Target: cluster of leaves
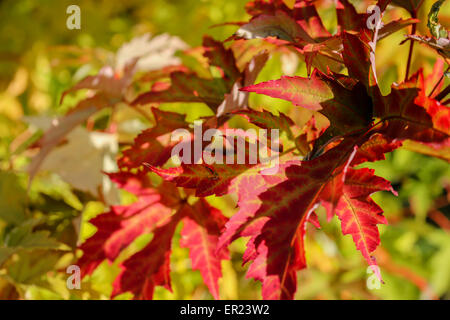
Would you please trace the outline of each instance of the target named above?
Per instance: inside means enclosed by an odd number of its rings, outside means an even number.
[[[193,269],[199,270],[212,295],[219,299],[218,281],[222,274],[221,261],[229,259],[228,245],[239,238],[249,237],[242,263],[250,263],[247,276],[262,281],[262,296],[266,299],[292,299],[297,289],[297,271],[306,268],[305,237],[307,222],[320,227],[315,210],[322,205],[330,220],[335,214],[341,222],[342,233],[351,235],[356,247],[381,280],[373,253],[381,241],[377,225],[387,223],[382,210],[370,197],[377,191],[395,192],[389,181],[375,175],[373,169],[359,168],[361,164],[385,159],[384,155],[400,147],[404,141],[414,145],[417,151],[449,161],[450,111],[445,100],[448,88],[443,89],[444,63],[438,63],[433,77],[425,77],[421,69],[400,84],[393,84],[389,95],[382,95],[378,83],[375,64],[376,44],[396,31],[419,22],[415,17],[421,1],[410,8],[400,1],[379,0],[377,4],[382,15],[389,4],[399,5],[411,12],[411,19],[393,21],[385,25],[378,23],[370,30],[366,24],[371,15],[358,13],[348,0],[337,0],[337,32],[333,35],[324,27],[314,1],[255,0],[247,4],[246,10],[253,17],[247,22],[240,22],[238,31],[224,43],[205,36],[201,47],[183,51],[183,64],[169,65],[141,74],[135,82],[140,56],[135,56],[116,68],[103,68],[100,74],[86,78],[64,94],[88,88],[95,93],[81,102],[57,123],[53,125],[35,145],[41,147],[29,170],[34,175],[50,151],[64,140],[68,132],[100,110],[126,103],[139,110],[150,105],[154,126],[142,132],[118,160],[119,172],[107,174],[118,187],[134,195],[137,201],[129,205],[112,205],[109,212],[97,216],[91,222],[98,231],[80,246],[84,253],[78,262],[84,275],[90,275],[104,261],[114,262],[123,250],[144,234],[154,234],[148,244],[119,264],[121,270],[114,282],[112,297],[128,291],[137,299],[152,299],[156,285],[170,289],[170,260],[173,235],[179,223],[183,224],[180,245],[189,249]],[[184,115],[156,108],[162,103],[205,103],[213,113],[203,119],[203,128],[227,129],[233,126],[237,118],[262,129],[278,129],[283,133],[279,171],[271,176],[263,173],[270,168],[267,163],[245,164],[200,163],[171,166],[170,156],[175,144],[167,137],[176,129],[186,129],[194,135],[192,127]],[[295,54],[306,63],[308,77],[289,77],[253,84],[264,66],[274,52]],[[313,111],[315,116],[300,128],[286,115],[248,108],[249,92],[286,100],[299,107]],[[210,205],[204,197],[237,194],[237,213],[231,216]],[[436,20],[433,12],[429,24],[436,31]],[[431,32],[438,42],[443,33]],[[161,177],[160,182],[151,171]]]

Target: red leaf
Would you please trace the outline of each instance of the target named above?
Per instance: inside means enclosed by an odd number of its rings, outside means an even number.
[[[378,191],[390,191],[396,194],[388,181],[373,174],[374,170],[368,169],[350,169],[335,178],[336,182],[331,182],[333,187],[325,189],[321,196],[328,211],[332,210],[331,214],[336,213],[341,221],[342,229],[343,234],[351,234],[356,246],[370,266],[376,265],[375,259],[371,257],[371,253],[376,249],[380,242],[379,233],[377,228],[377,224],[387,224],[387,221],[382,214],[382,210],[369,196]]]
[[[282,11],[275,11],[273,15],[260,15],[251,19],[249,23],[242,25],[236,33],[236,37],[241,37],[246,39],[250,39],[272,37],[290,42],[309,43],[314,42],[314,39],[310,37],[306,31],[289,15]]]
[[[170,258],[172,238],[178,223],[183,216],[182,212],[179,212],[168,219],[164,220],[164,224],[155,229],[153,238],[149,244],[142,250],[133,255],[121,264],[122,270],[113,283],[113,288],[112,297],[128,291],[134,293],[134,299],[145,300],[152,299],[155,286],[164,286],[166,289],[171,290],[170,279]]]
[[[224,79],[228,84],[229,88],[240,76],[240,72],[237,67],[235,59],[233,53],[231,49],[226,49],[222,42],[214,40],[214,39],[206,35],[203,39],[203,44],[205,51],[204,56],[209,59],[209,64],[218,67],[222,70]]]
[[[345,65],[348,69],[349,75],[353,78],[357,79],[363,83],[368,89],[375,87],[377,88],[377,80],[374,71],[373,61],[371,61],[371,48],[369,44],[372,40],[372,36],[370,30],[364,29],[360,31],[359,35],[356,35],[346,32],[342,34],[344,50],[343,55]]]
[[[214,40],[208,37],[204,37],[204,55],[208,60],[210,65],[217,67],[222,71],[222,78],[202,78],[194,73],[174,72],[170,74],[170,87],[159,90],[152,90],[142,94],[135,99],[132,103],[134,105],[140,105],[152,103],[173,102],[202,102],[206,104],[215,111],[225,98],[225,94],[230,93],[234,84],[241,76],[240,72],[238,69],[231,49],[225,49],[222,43]]]
[[[225,93],[232,89],[224,86],[223,80],[219,79],[203,79],[194,74],[175,71],[170,75],[171,83],[170,87],[165,90],[153,90],[142,94],[135,99],[132,103],[132,105],[143,105],[152,103],[183,102],[203,102],[215,110],[218,106],[223,101]]]
[[[419,71],[406,82],[397,86],[393,85],[390,93],[387,97],[376,96],[374,100],[374,115],[380,118],[384,121],[384,125],[383,132],[393,139],[409,139],[421,142],[441,142],[449,138],[450,134],[450,108],[440,104],[439,102],[426,96],[423,89],[421,90],[417,88],[418,80],[421,75],[422,71]]]
[[[213,167],[205,164],[183,164],[179,167],[167,169],[162,169],[151,166],[149,168],[167,181],[173,182],[179,187],[191,188],[196,189],[196,196],[201,197],[212,195],[222,196],[223,195],[229,193],[230,184],[244,172],[249,170],[252,166],[248,165],[216,164]],[[259,170],[256,169],[251,171],[247,172],[247,177],[259,174]]]
[[[153,165],[163,165],[171,156],[172,145],[164,146],[156,139],[159,137],[180,128],[188,128],[188,124],[185,120],[185,115],[171,112],[162,111],[152,107],[152,111],[155,121],[155,126],[144,131],[136,137],[134,143],[130,148],[123,151],[123,155],[118,161],[119,167],[124,168],[139,168],[145,163]]]
[[[218,209],[210,206],[203,198],[196,202],[189,211],[190,214],[184,220],[184,226],[181,232],[182,238],[180,244],[182,247],[186,247],[190,249],[190,257],[192,261],[192,265],[193,269],[200,270],[204,281],[215,299],[219,299],[219,290],[218,279],[222,276],[221,267],[221,260],[229,259],[228,249],[224,248],[216,251],[220,233],[227,220]]]
[[[329,180],[347,166],[353,152],[353,142],[349,141],[339,148],[335,148],[314,160],[301,162],[295,161],[286,163],[280,167],[282,172],[274,176],[265,177],[266,183],[253,198],[246,198],[238,203],[240,208],[239,212],[232,216],[226,226],[226,230],[220,238],[219,247],[227,245],[239,237],[250,237],[244,257],[244,262],[253,261],[247,275],[261,281],[263,285],[263,299],[292,299],[296,290],[296,271],[306,267],[306,261],[304,253],[304,240],[306,224],[319,202],[319,195]]]
[[[174,182],[176,186],[195,189],[197,197],[203,197],[214,195],[221,196],[228,193],[235,193],[242,197],[252,193],[262,184],[261,172],[264,171],[268,174],[267,170],[271,169],[275,169],[276,160],[272,164],[269,157],[280,156],[277,152],[272,150],[270,145],[260,145],[256,138],[254,142],[245,141],[247,134],[241,130],[235,130],[227,129],[227,134],[223,136],[224,144],[222,163],[216,163],[208,164],[205,162],[189,164],[183,163],[178,167],[163,169],[150,165],[146,166],[152,171],[161,176],[164,180]],[[228,144],[231,139],[237,137],[239,141],[245,142],[244,149],[241,153],[240,147],[228,149]],[[242,186],[250,181],[254,182],[254,188],[247,190]],[[253,163],[250,162],[250,152],[255,151],[254,155]],[[265,155],[260,148],[265,148]],[[245,164],[238,164],[242,159]],[[229,161],[230,157],[234,162]],[[258,153],[258,157],[254,156]]]
[[[255,0],[247,3],[245,7],[246,10],[250,15],[255,16],[263,14],[268,14],[272,13],[276,10],[282,10],[287,12],[290,10],[286,5],[283,0]]]
[[[248,107],[248,99],[249,93],[240,91],[243,85],[244,86],[252,85],[267,61],[269,56],[265,51],[255,56],[247,65],[243,73],[244,73],[243,77],[239,78],[233,86],[232,90],[229,94],[225,94],[225,98],[223,102],[218,106],[216,116],[219,117],[225,114],[238,110],[247,109]]]
[[[358,31],[364,26],[365,22],[364,15],[358,13],[352,4],[347,0],[338,0],[336,6],[336,10],[338,25],[341,30],[340,31]]]
[[[418,19],[408,19],[402,20],[404,19],[399,19],[394,21],[393,21],[383,26],[379,31],[378,37],[378,41],[379,41],[396,32],[410,25],[420,22],[420,20]]]
[[[367,162],[372,162],[381,160],[385,160],[384,154],[391,152],[396,149],[402,146],[401,141],[391,139],[379,133],[375,133],[365,142],[361,146],[358,150],[352,162],[352,167],[362,163]]]
[[[371,102],[369,97],[362,86],[355,85],[350,89],[344,87],[336,81],[330,76],[327,76],[316,69],[310,78],[296,77],[283,77],[280,79],[261,83],[240,89],[244,91],[254,92],[290,101],[294,104],[311,110],[318,111],[326,116],[330,121],[331,130],[336,134],[343,134],[350,131],[366,127],[371,120]]]
[[[83,243],[80,248],[85,252],[78,262],[84,276],[92,273],[103,260],[114,261],[117,257],[121,250],[128,246],[132,241],[142,234],[151,232],[156,228],[167,218],[171,215],[172,211],[171,206],[175,206],[176,202],[163,198],[156,189],[150,188],[145,176],[128,173],[111,174],[112,179],[118,182],[119,186],[134,194],[138,197],[137,201],[131,205],[125,206],[120,205],[111,207],[111,212],[100,214],[89,222],[97,227],[97,232]],[[166,189],[171,186],[165,186],[166,190],[174,194],[176,190]]]
[[[291,140],[293,136],[290,127],[294,126],[294,122],[288,117],[284,114],[280,112],[278,116],[276,116],[269,112],[264,110],[261,112],[249,109],[250,110],[245,110],[237,112],[236,113],[244,116],[248,118],[249,122],[254,124],[259,127],[268,130],[277,129],[286,133]]]
[[[315,6],[312,1],[297,1],[294,7],[293,12],[293,17],[302,28],[316,41],[326,40],[324,39],[331,37],[331,35],[324,26]]]
[[[325,73],[328,68],[338,72],[342,67],[338,64],[343,60],[340,54],[341,40],[337,37],[333,37],[325,28],[319,15],[314,5],[308,1],[298,1],[292,9],[287,6],[281,1],[256,1],[249,3],[246,7],[250,14],[254,16],[249,23],[242,25],[240,29],[236,32],[237,36],[247,39],[275,37],[278,39],[272,42],[278,45],[284,45],[288,43],[296,47],[298,51],[304,55],[308,70],[308,75],[312,65],[318,68]]]

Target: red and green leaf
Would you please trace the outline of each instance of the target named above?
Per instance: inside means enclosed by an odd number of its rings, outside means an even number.
[[[296,77],[283,77],[280,79],[261,83],[241,89],[245,91],[254,92],[290,101],[295,105],[303,107],[314,111],[318,111],[327,117],[330,121],[330,125],[331,129],[335,135],[339,135],[362,128],[367,126],[371,119],[371,102],[369,97],[362,86],[355,85],[350,89],[343,86],[331,77],[324,74],[317,70],[314,71],[310,78]]]

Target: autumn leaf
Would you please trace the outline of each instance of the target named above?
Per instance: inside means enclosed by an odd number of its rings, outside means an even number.
[[[282,113],[277,116],[265,110],[260,112],[250,109],[246,110],[235,112],[237,114],[242,115],[248,118],[249,122],[263,129],[269,130],[276,129],[286,133],[290,139],[294,138],[291,128],[295,124],[289,117]]]
[[[364,89],[360,86],[356,85],[349,89],[341,85],[331,77],[324,74],[317,70],[315,70],[310,78],[296,77],[283,77],[280,79],[261,83],[241,89],[241,90],[263,94],[290,101],[295,105],[319,112],[326,116],[330,121],[330,125],[332,132],[336,135],[343,134],[367,126],[371,119],[371,101]]]
[[[82,245],[83,255],[79,261],[84,275],[92,273],[102,261],[113,262],[139,235],[150,234],[154,235],[146,246],[120,263],[121,272],[114,282],[112,297],[130,291],[136,299],[152,299],[157,285],[171,290],[170,263],[173,241],[178,224],[182,223],[180,247],[188,248],[192,269],[198,270],[213,297],[219,299],[219,280],[222,276],[221,263],[229,258],[228,245],[240,238],[248,239],[242,262],[248,264],[247,277],[261,281],[263,299],[294,299],[297,288],[297,272],[306,267],[305,239],[308,222],[320,229],[316,209],[322,204],[329,219],[337,214],[343,234],[351,236],[355,246],[380,279],[380,274],[373,256],[380,243],[379,224],[388,224],[382,209],[371,197],[375,192],[386,191],[396,194],[389,181],[375,175],[373,170],[356,167],[364,163],[385,160],[385,154],[403,146],[447,160],[450,137],[450,115],[442,96],[443,60],[437,63],[433,74],[426,78],[421,69],[406,81],[392,85],[390,93],[384,97],[378,85],[375,59],[376,43],[401,29],[419,22],[415,19],[420,1],[405,2],[381,0],[376,3],[382,15],[389,4],[400,5],[411,13],[412,19],[398,19],[384,25],[380,21],[372,28],[367,25],[368,13],[358,13],[349,0],[336,1],[337,30],[332,34],[326,29],[318,12],[322,3],[315,1],[254,0],[245,5],[251,20],[232,24],[240,26],[238,31],[222,43],[206,36],[201,47],[186,50],[179,54],[183,65],[169,66],[145,74],[140,80],[149,84],[150,90],[137,96],[132,106],[176,102],[200,102],[208,105],[215,115],[203,118],[203,129],[214,129],[219,133],[210,144],[197,142],[184,115],[152,108],[154,125],[141,133],[118,161],[120,172],[108,175],[119,187],[133,194],[137,200],[130,205],[111,206],[108,212],[97,216],[90,221],[98,231]],[[273,52],[300,57],[305,64],[308,77],[284,76],[279,79],[253,84]],[[290,112],[273,114],[258,107],[259,112],[248,105],[250,91],[285,100],[315,113],[302,128],[296,128]],[[83,80],[72,91],[86,88],[94,90],[112,105],[122,99],[132,77],[119,73],[112,76],[99,75]],[[276,149],[283,145],[271,142],[259,146],[261,139],[234,127],[234,115],[241,115],[251,124],[266,130],[279,129],[292,148],[277,153]],[[228,218],[203,197],[237,195],[237,213]],[[167,138],[175,129],[183,129],[188,136],[180,146]],[[174,150],[183,151],[181,164],[174,167],[168,161]],[[231,151],[226,146],[241,138],[246,152]],[[151,45],[143,38],[134,42],[139,56]],[[251,156],[262,152],[276,156],[275,164]],[[445,43],[436,49],[445,56]],[[9,257],[9,250],[0,250],[0,254]],[[435,40],[412,37],[421,39],[429,45]],[[220,151],[226,152],[220,162]],[[320,122],[323,114],[328,121]]]
[[[385,97],[377,96],[374,100],[374,116],[379,117],[384,123],[383,132],[392,138],[403,139],[409,139],[424,142],[438,142],[448,139],[450,135],[450,109],[432,98],[426,96],[423,90],[417,88],[419,78],[422,71],[417,71],[408,81],[398,85],[393,85],[390,94]]]
[[[280,172],[275,175],[265,177],[266,183],[253,197],[244,199],[238,203],[240,210],[232,216],[226,226],[226,230],[220,238],[220,246],[225,246],[240,237],[250,237],[244,257],[244,262],[252,261],[248,271],[247,276],[261,281],[263,285],[262,292],[264,299],[292,299],[296,290],[296,272],[306,267],[306,262],[304,250],[304,241],[306,222],[319,204],[319,196],[327,182],[346,167],[354,149],[351,143],[347,143],[345,148],[334,148],[320,157],[310,161],[289,161],[280,166]]]
[[[89,222],[97,228],[97,232],[80,246],[84,253],[78,262],[84,276],[92,273],[103,260],[107,259],[111,262],[115,260],[122,249],[126,248],[135,239],[142,234],[151,232],[162,224],[165,219],[170,217],[172,212],[172,207],[176,207],[176,202],[163,203],[165,199],[161,196],[157,189],[150,187],[149,182],[142,174],[136,175],[129,173],[110,174],[110,176],[121,187],[137,196],[137,201],[131,205],[122,205],[112,206],[110,212],[98,215]]]
[[[144,165],[145,163],[153,165],[163,165],[171,156],[171,150],[174,145],[165,145],[157,139],[159,137],[172,132],[177,129],[185,129],[189,128],[184,115],[172,112],[162,111],[156,108],[151,108],[154,117],[155,125],[151,128],[144,131],[137,136],[132,146],[124,151],[122,156],[118,161],[119,167],[131,169],[132,168],[138,168]]]
[[[170,74],[170,83],[168,87],[163,87],[162,90],[152,90],[142,94],[133,101],[131,105],[142,105],[151,103],[174,102],[202,102],[208,105],[214,112],[224,100],[225,94],[230,93],[234,84],[241,76],[236,64],[235,58],[231,49],[226,49],[221,42],[216,41],[209,37],[205,37],[203,43],[204,51],[203,56],[208,59],[209,65],[217,67],[222,73],[222,77],[210,78],[203,78],[192,72],[185,73],[177,71]]]
[[[219,236],[227,220],[219,210],[209,205],[204,199],[201,199],[191,207],[187,208],[189,215],[183,221],[184,226],[181,232],[180,246],[190,248],[190,255],[193,269],[200,270],[205,283],[215,299],[219,299],[219,288],[218,279],[222,276],[221,267],[221,260],[225,260],[229,259],[228,249],[224,248],[216,252]]]
[[[382,210],[369,196],[378,191],[390,191],[396,194],[387,180],[374,175],[374,171],[370,169],[353,169],[349,168],[333,179],[322,192],[321,197],[322,203],[327,209],[329,217],[336,214],[341,221],[342,231],[344,235],[350,234],[357,248],[377,275],[381,281],[381,276],[376,265],[376,261],[371,255],[380,242],[380,238],[377,224],[387,224],[387,221],[382,214]]]
[[[266,63],[268,59],[268,54],[264,51],[253,58],[247,65],[243,73],[243,76],[237,80],[233,86],[231,91],[229,94],[225,94],[225,98],[223,102],[218,106],[216,116],[219,117],[223,115],[234,111],[248,108],[248,98],[249,94],[240,90],[243,86],[247,86],[253,84],[257,77],[260,72]]]
[[[136,300],[148,300],[153,298],[155,286],[162,286],[171,291],[170,276],[170,258],[172,238],[176,227],[183,215],[179,212],[178,213],[162,221],[162,224],[154,230],[154,235],[150,243],[143,249],[139,251],[126,260],[120,265],[121,271],[113,283],[113,291],[111,295],[112,298],[122,293],[131,292]]]

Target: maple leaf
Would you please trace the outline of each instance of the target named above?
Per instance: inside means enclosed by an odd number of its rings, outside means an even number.
[[[101,262],[107,259],[111,262],[115,260],[122,249],[126,247],[141,234],[152,232],[155,228],[159,227],[164,220],[171,216],[172,211],[172,207],[176,207],[177,202],[173,200],[169,201],[161,195],[157,189],[150,187],[149,181],[142,174],[134,175],[130,173],[117,173],[109,176],[122,188],[136,195],[138,199],[136,202],[128,206],[119,205],[111,207],[111,211],[97,216],[89,222],[97,228],[97,232],[83,243],[80,248],[85,252],[78,262],[83,276],[91,274]],[[169,186],[165,186],[166,190],[175,195],[177,191]]]
[[[276,129],[286,133],[289,138],[292,139],[294,138],[291,128],[295,124],[289,117],[284,114],[280,112],[278,116],[276,116],[269,112],[265,110],[260,112],[250,109],[236,112],[235,113],[246,117],[250,123],[252,123],[259,127],[267,130]]]
[[[354,166],[366,162],[373,162],[381,160],[385,160],[384,154],[391,152],[396,149],[402,146],[402,142],[397,139],[392,139],[380,133],[374,133],[371,137],[366,140],[358,149],[352,161],[351,165]]]
[[[277,11],[272,15],[260,15],[252,19],[249,23],[242,26],[240,28],[236,33],[236,37],[241,37],[247,39],[260,38],[273,37],[290,42],[297,42],[299,41],[310,42],[314,41],[290,15],[282,11]]]
[[[363,30],[359,35],[353,35],[348,33],[344,33],[344,48],[346,64],[351,76],[361,81],[366,87],[368,92],[372,98],[373,112],[373,116],[379,118],[383,126],[382,131],[393,139],[410,139],[422,142],[435,142],[444,141],[449,138],[450,133],[449,114],[449,109],[438,101],[430,97],[426,96],[423,81],[419,82],[419,79],[423,78],[422,70],[420,70],[406,81],[398,85],[393,84],[391,88],[391,93],[387,96],[382,96],[375,77],[373,61],[370,58],[370,50],[367,43],[371,39],[367,36],[367,32]]]
[[[219,299],[219,292],[218,281],[221,276],[221,260],[229,259],[228,250],[224,248],[217,252],[216,246],[220,232],[227,220],[218,209],[211,207],[205,200],[201,199],[192,206],[185,203],[181,206],[177,213],[173,215],[166,215],[153,230],[154,237],[147,246],[124,261],[120,266],[122,270],[113,285],[112,297],[128,291],[134,293],[134,299],[152,299],[155,286],[162,286],[171,291],[170,278],[170,258],[172,238],[176,227],[181,220],[185,224],[181,232],[181,246],[189,248],[193,268],[199,270],[203,277],[204,281],[215,299]]]
[[[351,77],[360,81],[365,85],[370,93],[370,88],[377,87],[377,82],[374,64],[374,60],[371,57],[371,48],[369,44],[372,40],[370,31],[366,29],[360,31],[359,35],[355,35],[350,33],[345,32],[342,34],[344,51],[343,55],[345,64]]]
[[[304,253],[304,239],[306,223],[319,203],[319,196],[328,181],[338,174],[346,167],[354,151],[353,142],[347,141],[345,147],[335,148],[321,156],[310,161],[289,161],[280,166],[280,171],[277,175],[265,176],[266,184],[255,194],[238,202],[240,210],[231,217],[219,242],[219,247],[227,245],[239,237],[250,237],[244,257],[244,262],[253,261],[248,270],[247,276],[260,280],[263,284],[262,293],[264,299],[292,299],[296,290],[296,271],[306,267],[306,261]]]
[[[200,270],[206,284],[215,298],[219,299],[218,280],[221,276],[221,260],[229,258],[227,248],[216,253],[216,246],[220,232],[227,220],[218,209],[211,206],[203,199],[199,200],[192,206],[183,201],[174,185],[164,182],[156,188],[151,186],[147,176],[142,172],[135,174],[123,172],[108,175],[121,188],[136,195],[138,200],[130,205],[112,206],[110,212],[99,215],[90,221],[97,228],[97,232],[80,246],[84,253],[78,262],[83,276],[91,274],[98,266],[105,259],[111,262],[115,260],[121,251],[134,241],[138,236],[148,233],[153,233],[154,237],[148,246],[126,260],[121,264],[122,272],[116,279],[113,286],[112,297],[128,291],[133,293],[135,299],[151,299],[156,285],[163,286],[170,290],[169,264],[171,248],[171,241],[175,227],[183,219],[184,225],[182,232],[181,246],[190,248],[193,268]],[[175,208],[177,213],[171,214]]]
[[[224,248],[217,251],[217,247],[219,236],[227,220],[219,210],[209,205],[204,199],[201,199],[189,208],[189,215],[183,220],[184,226],[181,232],[180,246],[190,248],[190,257],[192,261],[192,265],[193,269],[200,270],[204,281],[215,299],[219,299],[219,290],[218,279],[222,276],[221,267],[221,260],[225,260],[229,259],[228,249]]]
[[[341,32],[345,30],[349,31],[350,30],[359,30],[362,26],[363,28],[365,23],[364,14],[359,14],[356,10],[354,6],[347,0],[338,0],[336,4],[336,12],[338,23],[339,31]]]
[[[262,52],[254,57],[248,64],[245,69],[242,77],[237,80],[233,86],[232,90],[229,94],[225,94],[225,98],[223,102],[218,106],[216,116],[219,117],[225,114],[233,111],[238,110],[246,109],[248,104],[248,99],[249,93],[240,91],[243,86],[247,86],[253,84],[256,78],[264,66],[268,59],[268,55],[266,52]]]
[[[170,85],[162,90],[154,90],[142,94],[133,101],[131,105],[141,105],[150,103],[173,102],[202,102],[208,105],[212,110],[216,110],[224,99],[225,94],[230,92],[233,85],[240,76],[240,73],[236,66],[236,62],[231,49],[225,49],[222,43],[214,40],[206,36],[203,41],[204,49],[204,57],[208,59],[209,65],[217,67],[222,71],[222,78],[202,78],[193,72],[187,73],[177,71],[170,74]]]
[[[146,166],[165,180],[175,183],[177,187],[182,187],[191,189],[195,189],[195,196],[202,197],[213,195],[220,196],[230,193],[236,193],[240,198],[249,197],[260,187],[264,185],[264,181],[260,174],[271,174],[270,170],[276,171],[276,164],[271,161],[272,158],[279,156],[279,153],[273,150],[271,146],[267,145],[260,145],[256,136],[254,141],[246,141],[247,134],[240,130],[234,130],[228,129],[226,135],[223,135],[223,141],[224,145],[222,150],[226,161],[207,163],[203,161],[200,163],[194,162],[190,164],[181,162],[181,166],[164,169],[148,164]],[[236,148],[228,149],[229,144],[234,145],[235,138],[244,142],[244,148],[243,152],[238,151],[240,147]],[[246,184],[251,180],[254,185],[252,189],[246,188]],[[250,161],[251,152],[259,156]]]
[[[421,142],[439,142],[448,139],[450,135],[450,109],[440,103],[436,100],[425,95],[424,91],[417,87],[419,77],[422,77],[422,70],[420,70],[407,81],[399,85],[393,85],[390,93],[387,97],[376,96],[374,100],[374,116],[379,117],[384,123],[383,132],[393,138],[402,139],[409,139]]]
[[[336,7],[336,10],[339,28],[341,33],[345,31],[350,32],[352,31],[358,33],[363,29],[367,28],[367,22],[370,18],[369,14],[364,13],[362,14],[357,12],[353,5],[347,0],[338,0]],[[420,20],[411,18],[409,19],[400,19],[392,21],[385,25],[381,24],[377,37],[377,42],[396,32],[408,26],[419,22]],[[384,1],[379,1],[377,5],[380,9],[381,14],[385,9],[385,4],[381,3]]]
[[[210,37],[204,37],[203,42],[205,49],[204,56],[209,60],[209,64],[220,68],[223,74],[223,78],[229,87],[234,83],[236,79],[240,77],[240,72],[236,65],[236,61],[232,50],[224,47],[223,43],[215,40]]]
[[[212,165],[200,164],[182,164],[181,166],[167,169],[163,169],[152,166],[149,166],[150,170],[157,174],[167,181],[173,182],[179,187],[195,189],[196,193],[196,196],[201,197],[212,195],[221,196],[230,192],[238,182],[236,179],[245,171],[247,179],[251,176],[258,175],[261,168],[253,168],[253,170],[249,170],[253,165],[237,164],[216,164]]]
[[[194,73],[174,72],[170,74],[170,86],[161,90],[154,90],[142,94],[135,99],[132,103],[132,105],[143,105],[152,103],[171,102],[201,102],[206,104],[214,110],[222,103],[225,94],[229,92],[232,89],[225,87],[222,79],[206,79],[200,78]]]
[[[156,108],[152,108],[152,112],[155,120],[155,125],[151,128],[144,131],[137,136],[132,146],[124,151],[122,157],[117,161],[120,168],[139,168],[145,163],[153,165],[163,165],[171,156],[172,145],[165,146],[156,138],[172,132],[177,129],[181,128],[188,129],[188,124],[185,120],[185,115],[160,110]]]
[[[343,60],[339,53],[341,45],[341,42],[338,37],[331,35],[324,26],[313,3],[308,1],[297,1],[292,9],[281,2],[273,1],[269,2],[261,1],[256,1],[248,4],[246,8],[253,17],[247,24],[243,24],[235,34],[234,38],[239,38],[252,39],[257,38],[278,39],[270,41],[278,45],[291,45],[295,47],[298,52],[305,56],[305,60],[309,74],[313,65],[323,71],[326,71],[328,67],[334,71],[338,71],[342,68],[339,63]]]
[[[151,241],[145,248],[131,256],[120,265],[121,271],[115,280],[113,284],[112,298],[124,292],[132,292],[134,295],[134,299],[143,300],[152,299],[155,286],[162,286],[171,291],[170,276],[170,256],[172,239],[177,225],[183,216],[182,211],[178,213],[163,221],[164,222],[153,231],[154,236]]]
[[[342,134],[365,127],[371,122],[371,101],[364,88],[359,85],[354,85],[351,89],[343,86],[331,77],[324,74],[316,69],[313,73],[310,78],[296,77],[287,77],[285,76],[280,79],[261,83],[240,89],[244,91],[254,92],[290,101],[295,105],[303,107],[314,111],[318,111],[327,117],[330,121],[330,130],[334,135],[338,135]]]
[[[381,275],[376,267],[376,262],[371,254],[380,243],[380,239],[377,224],[387,224],[387,221],[382,214],[382,210],[369,196],[378,191],[390,191],[396,194],[387,180],[374,175],[374,170],[368,169],[356,169],[349,168],[329,182],[322,192],[321,197],[322,203],[327,209],[329,218],[335,213],[341,221],[343,235],[351,234],[357,248],[377,275],[381,281]]]

